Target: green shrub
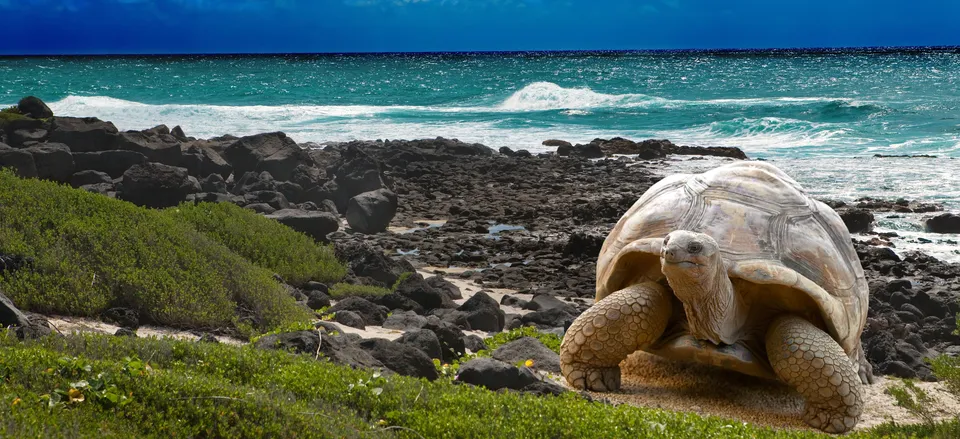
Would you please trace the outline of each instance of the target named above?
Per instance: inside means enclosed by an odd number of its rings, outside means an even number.
[[[11,106],[6,108],[0,109],[0,126],[2,126],[3,122],[22,119],[27,119],[28,117],[20,113],[19,109],[15,106]]]
[[[9,332],[0,336],[0,435],[12,436],[217,437],[359,437],[363,436],[417,438],[530,438],[553,437],[587,438],[636,437],[675,438],[828,438],[832,436],[810,431],[776,430],[720,418],[588,401],[571,392],[560,397],[543,397],[509,392],[503,393],[438,380],[434,382],[336,365],[304,355],[242,347],[151,338],[133,338],[98,335],[54,337],[20,343]],[[123,390],[129,401],[117,406],[95,398],[52,406],[42,396],[82,380],[96,379],[103,372],[108,382]],[[892,423],[846,436],[854,438],[902,437],[954,437],[960,423],[955,421],[931,425],[901,426]],[[147,365],[137,359],[150,359]]]
[[[340,299],[353,296],[364,297],[376,297],[385,295],[390,293],[394,290],[382,287],[367,285],[362,285],[343,283],[337,283],[332,286],[329,291],[329,295],[335,299]]]
[[[290,284],[301,285],[311,280],[328,283],[340,280],[346,273],[346,267],[335,258],[332,246],[319,244],[305,234],[293,230],[276,221],[229,203],[184,203],[178,207],[167,209],[167,213],[179,221],[189,222],[200,232],[261,267],[274,271]]]
[[[22,180],[5,170],[0,174],[0,250],[35,258],[34,267],[0,277],[0,286],[20,308],[36,312],[94,317],[110,306],[125,306],[138,311],[142,321],[181,328],[210,329],[246,328],[263,330],[311,317],[309,312],[298,306],[282,286],[273,279],[272,273],[257,266],[195,230],[192,225],[162,212],[138,207],[133,204],[39,180]]]
[[[946,384],[948,390],[955,395],[960,397],[960,357],[950,357],[946,355],[941,355],[931,361],[931,365],[934,373],[939,378]]]

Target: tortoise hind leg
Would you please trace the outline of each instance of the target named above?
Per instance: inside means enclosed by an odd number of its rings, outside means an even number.
[[[562,373],[569,384],[576,388],[598,391],[618,390],[620,386],[620,376],[619,363],[629,355],[657,340],[665,329],[672,312],[671,296],[664,287],[651,281],[622,289],[602,299],[577,318],[568,329],[561,345],[560,355]]]
[[[863,399],[861,395],[861,379],[859,373],[859,365],[854,365],[840,346],[826,333],[802,318],[787,315],[777,318],[771,325],[766,336],[766,350],[772,367],[779,378],[797,390],[806,399],[806,410],[802,418],[813,427],[832,433],[844,433],[853,428],[859,420],[863,407]]]

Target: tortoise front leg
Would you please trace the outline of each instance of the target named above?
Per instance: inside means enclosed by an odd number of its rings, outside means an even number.
[[[568,329],[561,345],[560,356],[562,373],[569,384],[576,388],[598,391],[611,391],[620,389],[620,374],[619,363],[635,351],[652,343],[661,336],[672,313],[670,295],[665,288],[653,282],[647,282],[622,289],[604,298],[578,317]]]
[[[787,315],[777,318],[771,325],[766,336],[766,346],[768,358],[775,372],[780,379],[796,389],[806,399],[806,409],[803,418],[812,427],[831,433],[844,433],[853,428],[859,420],[863,409],[863,399],[861,395],[861,379],[858,369],[835,340],[826,333],[809,322],[799,317]]]

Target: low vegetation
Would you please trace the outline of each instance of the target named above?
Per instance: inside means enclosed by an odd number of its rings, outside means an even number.
[[[276,221],[250,212],[231,203],[184,203],[178,207],[169,209],[167,213],[179,221],[188,222],[205,235],[254,263],[277,273],[287,282],[294,285],[301,285],[309,281],[331,283],[340,280],[346,273],[346,267],[335,258],[332,246],[319,244],[305,234],[293,230]]]
[[[9,107],[0,109],[0,127],[7,121],[22,119],[27,119],[28,117],[20,113],[20,112],[16,106]]]
[[[779,431],[718,418],[587,401],[572,393],[557,398],[493,392],[471,386],[453,385],[449,379],[430,381],[339,366],[309,356],[216,344],[157,339],[86,335],[48,338],[20,343],[11,333],[0,333],[0,434],[11,437],[32,436],[161,437],[397,437],[412,438],[441,437],[499,437],[522,438],[557,437],[599,438],[622,437],[704,438],[817,438],[829,436],[809,431]],[[960,431],[960,424],[954,422],[907,427],[888,424],[849,436],[854,438],[947,436]]]
[[[168,212],[147,209],[125,202],[44,181],[17,178],[12,172],[2,170],[0,177],[0,251],[33,258],[32,267],[0,276],[0,288],[20,307],[34,312],[80,316],[96,316],[110,307],[121,306],[134,309],[143,321],[179,328],[236,330],[242,333],[259,332],[282,325],[310,319],[310,312],[297,305],[284,287],[273,278],[273,271],[261,267],[204,233],[198,232],[192,223]],[[238,209],[229,213],[242,218],[233,220],[233,224],[254,224],[257,214]],[[258,253],[248,248],[241,249],[258,262],[278,260],[259,256],[277,252],[267,245],[268,249]],[[341,275],[343,268],[337,265],[328,272],[313,271],[317,278],[329,279]],[[330,268],[331,262],[327,257],[317,267]],[[253,234],[251,228],[241,229],[240,236]],[[316,247],[310,250],[319,254],[330,250]]]

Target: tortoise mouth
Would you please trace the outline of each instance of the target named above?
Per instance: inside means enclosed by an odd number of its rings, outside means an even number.
[[[672,260],[662,259],[662,264],[682,268],[693,268],[702,266],[703,265],[692,261],[686,260]]]

